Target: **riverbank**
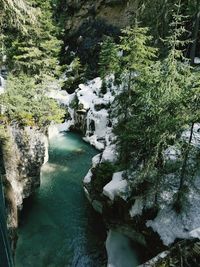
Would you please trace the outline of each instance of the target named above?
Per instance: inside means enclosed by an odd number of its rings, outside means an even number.
[[[24,266],[29,267],[33,266],[42,267],[50,266],[53,267],[63,266],[94,267],[101,267],[106,265],[106,253],[104,245],[106,237],[106,232],[100,217],[94,212],[85,198],[82,186],[82,180],[89,169],[92,157],[98,152],[94,148],[82,141],[79,135],[72,133],[64,133],[56,136],[50,140],[49,155],[49,162],[43,166],[41,176],[41,187],[33,196],[24,203],[24,208],[21,217],[21,224],[19,228],[19,238],[17,246],[15,259],[16,267],[20,267]]]

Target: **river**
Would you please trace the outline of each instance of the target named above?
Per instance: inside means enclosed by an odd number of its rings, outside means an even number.
[[[72,133],[64,133],[56,136],[50,140],[49,155],[49,162],[43,166],[41,176],[41,187],[31,198],[25,201],[24,208],[20,217],[20,225],[18,233],[19,237],[16,250],[15,263],[15,267],[100,267],[105,266],[106,256],[104,243],[106,238],[106,232],[100,217],[93,211],[85,197],[82,186],[82,181],[90,166],[92,157],[99,152],[83,141],[79,135]]]

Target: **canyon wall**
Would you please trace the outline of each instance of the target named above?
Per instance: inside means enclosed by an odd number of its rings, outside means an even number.
[[[7,224],[10,237],[12,241],[12,250],[14,250],[17,237],[16,234],[16,230],[18,226],[18,222],[19,212],[22,208],[23,204],[23,199],[28,198],[39,187],[40,183],[40,169],[43,164],[48,160],[48,141],[46,135],[41,131],[35,128],[29,127],[21,128],[16,125],[11,125],[13,126],[8,126],[5,130],[5,134],[2,148],[3,152],[4,174],[3,184],[4,186],[4,193],[6,202],[7,216]]]
[[[61,61],[69,63],[74,54],[80,58],[82,63],[88,65],[90,74],[94,78],[98,69],[98,55],[100,48],[100,44],[105,36],[111,36],[117,40],[120,33],[121,29],[132,24],[137,11],[138,0],[96,0],[98,1],[88,0],[85,1],[81,0],[76,1],[72,0],[70,1],[61,1],[60,7],[57,12],[59,15],[61,11],[64,23],[63,27],[65,32],[64,37],[64,42],[63,55]]]

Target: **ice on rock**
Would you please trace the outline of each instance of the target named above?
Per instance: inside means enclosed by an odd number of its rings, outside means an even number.
[[[3,94],[5,90],[5,81],[3,77],[1,75],[0,78],[0,94]]]
[[[109,137],[111,136],[112,132],[112,126],[109,126],[110,119],[109,116],[109,110],[107,109],[112,102],[113,102],[114,98],[112,91],[115,89],[113,85],[109,88],[107,88],[107,92],[104,94],[102,94],[101,89],[102,85],[102,81],[99,77],[85,84],[80,84],[78,89],[76,91],[76,95],[78,99],[79,106],[82,106],[83,109],[87,111],[86,121],[87,123],[87,128],[84,140],[88,142],[100,150],[104,150],[106,146],[110,143]],[[98,106],[103,108],[97,108]],[[111,77],[106,80],[113,78]]]
[[[98,154],[92,158],[92,166],[95,167],[96,167],[96,165],[100,163],[101,159],[101,154],[102,153]]]
[[[200,125],[199,123],[195,123],[193,129],[192,142],[191,142],[193,146],[200,148]],[[182,135],[182,138],[188,142],[190,137],[190,129],[189,129],[185,131],[184,131]]]
[[[108,267],[130,267],[137,266],[139,263],[136,254],[135,254],[130,242],[129,238],[122,234],[118,232],[113,230],[109,230],[109,231],[106,242],[106,248],[108,256]]]
[[[112,162],[116,161],[117,157],[116,152],[116,146],[114,145],[108,145],[103,152],[102,157],[102,162],[104,161],[108,161]]]
[[[181,154],[180,150],[179,150],[174,146],[172,146],[168,148],[165,150],[165,156],[167,160],[176,161]]]
[[[199,228],[200,224],[199,207],[199,196],[198,192],[191,191],[188,197],[188,204],[185,208],[184,212],[178,214],[173,210],[171,206],[167,206],[160,210],[157,216],[154,220],[150,220],[146,222],[147,227],[152,227],[153,230],[159,234],[162,240],[164,245],[169,245],[173,243],[176,238],[187,239],[200,233]]]
[[[118,172],[113,174],[112,180],[105,186],[104,186],[103,190],[103,194],[109,198],[109,199],[113,201],[116,196],[120,196],[121,198],[126,199],[128,190],[128,182],[123,177],[123,173],[125,172],[121,171],[123,172]]]
[[[105,145],[103,143],[96,141],[98,140],[98,136],[95,134],[91,136],[87,136],[87,134],[84,138],[83,136],[83,140],[89,143],[95,147],[97,149],[101,151],[105,148]]]
[[[194,64],[200,64],[200,58],[199,57],[195,57],[194,60]]]
[[[90,183],[91,182],[92,174],[91,169],[90,169],[85,177],[83,181],[85,183]]]
[[[86,110],[90,108],[92,103],[93,105],[95,100],[95,99],[99,99],[98,94],[100,90],[102,85],[102,81],[101,78],[98,77],[91,81],[86,84],[81,84],[79,85],[79,89],[76,90],[76,93],[79,100],[79,104],[82,104],[83,106]]]
[[[143,199],[141,198],[137,198],[139,199],[136,199],[134,204],[129,211],[130,216],[133,217],[137,215],[141,215],[143,210],[143,204],[144,206]]]
[[[193,230],[189,233],[190,237],[195,238],[196,238],[200,239],[200,227],[197,228]]]

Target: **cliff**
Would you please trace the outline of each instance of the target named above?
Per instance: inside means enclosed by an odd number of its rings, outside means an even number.
[[[73,94],[61,91],[51,91],[50,95],[55,98],[61,103],[69,107],[69,117],[63,125],[65,129],[75,129],[80,131],[83,135],[83,139],[101,151],[102,152],[93,158],[92,167],[89,171],[84,180],[84,189],[88,198],[95,210],[102,214],[107,223],[108,228],[115,232],[125,235],[128,240],[137,241],[142,247],[144,260],[154,257],[157,253],[176,247],[172,251],[177,251],[176,243],[179,240],[198,238],[199,216],[198,196],[199,174],[198,158],[199,152],[199,142],[200,138],[198,123],[194,127],[193,148],[190,153],[189,167],[192,175],[192,181],[187,182],[189,190],[186,195],[185,203],[185,207],[179,214],[174,210],[173,205],[179,185],[179,177],[178,172],[181,162],[181,151],[175,146],[170,147],[165,151],[166,171],[160,178],[159,184],[153,183],[151,176],[147,181],[140,182],[140,170],[136,169],[128,172],[128,177],[125,171],[120,169],[116,164],[117,156],[114,141],[115,137],[112,131],[116,121],[113,111],[113,107],[115,104],[115,98],[120,89],[115,86],[113,82],[113,77],[108,77],[104,84],[99,77],[84,84],[80,84]],[[187,140],[189,135],[189,131],[184,131],[181,138]],[[112,244],[112,238],[110,238],[108,244]],[[195,241],[184,244],[196,244]],[[111,258],[113,249],[111,248]],[[148,249],[143,248],[147,245]]]
[[[5,133],[4,140],[2,148],[3,152],[3,160],[5,172],[3,184],[4,184],[4,193],[6,201],[7,217],[7,224],[10,237],[12,241],[12,248],[14,251],[17,236],[16,235],[16,230],[18,226],[18,212],[22,209],[23,203],[23,199],[28,197],[39,187],[40,183],[40,169],[44,162],[46,162],[48,158],[48,143],[47,138],[43,132],[35,128],[28,127],[20,128],[16,125],[12,125],[4,129]]]
[[[78,1],[73,0],[69,1],[60,2],[60,7],[58,7],[57,13],[62,15],[64,23],[63,24],[65,32],[64,39],[64,43],[65,43],[63,51],[64,56],[63,58],[69,63],[75,52],[83,64],[88,64],[91,73],[93,77],[96,76],[98,64],[98,55],[100,48],[100,43],[103,39],[105,35],[112,36],[116,39],[118,37],[121,29],[132,24],[133,19],[137,9],[137,0],[132,1],[130,0],[99,0],[95,1],[89,0],[84,1],[80,0]]]

